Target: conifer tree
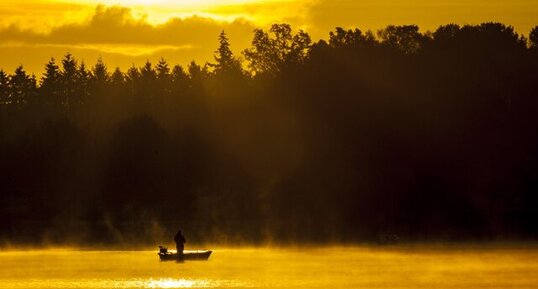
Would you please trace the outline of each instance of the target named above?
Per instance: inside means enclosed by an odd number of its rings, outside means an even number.
[[[140,75],[139,70],[135,67],[137,66],[132,65],[127,71],[126,76],[125,74],[126,82],[130,82],[133,83],[137,81],[140,77]]]
[[[219,36],[219,48],[215,51],[216,55],[214,56],[216,63],[214,64],[210,64],[211,67],[214,67],[216,74],[227,73],[242,73],[242,70],[240,61],[234,57],[233,53],[230,48],[229,40],[225,32],[223,30]]]
[[[58,65],[56,65],[55,60],[54,58],[51,58],[47,64],[45,66],[45,72],[41,80],[41,85],[40,83],[41,88],[44,88],[49,86],[53,86],[53,87],[57,86],[60,78],[60,73]]]
[[[92,80],[94,83],[94,85],[105,85],[109,80],[109,74],[107,68],[107,67],[104,63],[101,57],[99,57],[97,61],[97,62],[92,69]]]
[[[140,74],[142,81],[147,82],[154,81],[157,77],[156,73],[152,66],[151,62],[148,59],[145,64],[140,70]]]
[[[76,80],[77,86],[76,93],[80,99],[80,103],[84,103],[88,100],[89,96],[89,87],[91,76],[92,76],[90,72],[86,67],[86,66],[83,60],[79,65],[76,76]]]
[[[35,77],[32,77],[27,74],[22,65],[17,67],[13,75],[10,77],[8,87],[9,91],[8,102],[18,105],[27,103],[31,97],[35,95],[36,89],[36,84]]]
[[[123,73],[121,71],[119,67],[116,67],[116,68],[110,78],[110,81],[114,86],[119,87],[123,85],[125,81],[125,77]]]
[[[171,93],[171,80],[170,69],[168,64],[164,58],[161,58],[155,68],[157,80],[158,84],[156,88],[156,92],[157,94],[161,94],[164,96],[169,96]]]
[[[150,104],[152,104],[156,94],[158,94],[157,76],[155,71],[150,61],[147,60],[143,67],[140,68],[137,74],[131,72],[136,78],[131,89],[132,95],[136,97],[137,104],[138,102],[144,110]]]
[[[182,66],[176,64],[173,68],[171,75],[172,81],[176,87],[186,86],[187,80],[188,82],[189,77]]]
[[[140,70],[140,84],[139,91],[144,98],[148,99],[152,99],[157,92],[157,76],[156,72],[153,68],[151,63],[148,59],[145,64]]]
[[[199,93],[201,93],[203,90],[204,81],[206,80],[209,74],[208,72],[207,65],[203,67],[199,65],[194,61],[193,61],[189,64],[188,68],[189,78],[189,87],[193,92],[198,91],[194,94]]]
[[[199,80],[203,78],[204,74],[204,69],[194,61],[191,61],[191,62],[188,67],[189,76],[191,80]]]
[[[182,66],[178,65],[175,65],[172,70],[171,77],[171,91],[173,95],[179,96],[184,95],[189,85],[189,77]]]
[[[140,73],[138,68],[133,64],[128,70],[125,76],[125,82],[128,90],[131,96],[132,97],[136,95],[138,83],[140,79]]]
[[[75,100],[76,97],[77,79],[77,62],[70,53],[67,53],[62,61],[62,70],[60,74],[61,89],[60,96],[61,102],[64,107],[69,107],[74,103],[79,101]]]
[[[166,81],[169,80],[170,74],[170,69],[168,63],[162,57],[156,66],[155,70],[157,75],[157,78],[162,81]]]
[[[7,104],[8,100],[9,92],[9,86],[8,88],[9,82],[9,76],[5,71],[0,69],[0,105],[5,104]]]
[[[45,72],[41,80],[40,89],[41,96],[44,98],[47,103],[54,103],[58,102],[58,98],[60,93],[60,86],[61,88],[60,77],[61,77],[58,65],[56,65],[54,57],[53,59],[52,57],[45,67]]]
[[[107,67],[103,61],[101,57],[99,57],[96,63],[92,68],[90,83],[89,88],[92,98],[103,98],[104,96],[105,89],[109,81],[110,76],[108,72]]]

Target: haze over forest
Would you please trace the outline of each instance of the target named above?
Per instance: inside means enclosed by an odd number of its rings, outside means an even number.
[[[233,40],[220,33],[213,62],[203,65],[193,62],[185,68],[163,60],[122,71],[99,61],[93,65],[77,60],[76,55],[67,54],[61,59],[51,59],[39,80],[27,73],[22,65],[13,72],[0,71],[0,242],[23,244],[153,244],[165,242],[181,227],[191,242],[263,243],[376,241],[385,235],[397,235],[408,241],[451,240],[535,240],[538,236],[538,88],[538,25],[527,35],[518,35],[512,27],[495,22],[476,25],[443,25],[432,33],[421,33],[416,25],[389,26],[376,32],[337,28],[324,40],[313,42],[309,34],[285,24],[275,24],[268,30],[254,29],[251,45],[239,55],[232,52]]]

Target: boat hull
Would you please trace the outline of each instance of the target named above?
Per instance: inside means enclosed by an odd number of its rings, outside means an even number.
[[[194,260],[208,260],[212,252],[212,251],[208,250],[206,251],[186,251],[182,254],[180,254],[169,252],[164,253],[162,252],[158,253],[159,257],[161,261],[173,261]]]

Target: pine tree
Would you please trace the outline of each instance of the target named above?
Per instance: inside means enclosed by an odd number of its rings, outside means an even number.
[[[50,104],[59,102],[58,96],[59,97],[61,85],[60,84],[60,79],[61,77],[58,65],[56,65],[54,58],[51,58],[49,62],[45,66],[45,72],[41,80],[40,88],[40,92],[45,101]]]
[[[88,100],[89,96],[89,87],[91,76],[92,76],[90,72],[86,67],[86,66],[83,60],[79,66],[76,75],[76,80],[77,86],[76,93],[79,97],[81,105],[82,104],[84,103]]]
[[[110,77],[106,66],[103,61],[101,57],[99,57],[96,64],[95,65],[92,70],[92,79],[94,83],[94,85],[104,85],[109,81],[109,77]]]
[[[138,69],[133,64],[128,70],[125,76],[125,80],[128,91],[129,90],[131,97],[135,96],[137,91],[137,87],[140,79],[140,73]]]
[[[68,107],[72,105],[75,101],[76,95],[77,65],[76,61],[70,53],[67,53],[62,61],[62,70],[60,74],[61,89],[60,96],[61,102],[63,106]]]
[[[41,82],[40,87],[44,88],[48,86],[57,86],[60,78],[60,73],[58,65],[56,65],[55,60],[54,58],[51,58],[49,62],[45,65],[45,72],[41,80]]]
[[[63,70],[62,72],[62,76],[71,78],[70,79],[70,80],[74,80],[76,75],[77,69],[77,63],[72,54],[69,53],[65,55],[63,60],[62,61],[62,66]]]
[[[157,95],[161,95],[165,97],[169,96],[171,93],[171,80],[170,69],[168,64],[162,57],[155,68],[156,72],[156,75],[158,83],[156,90]]]
[[[116,68],[111,76],[110,80],[113,86],[114,85],[116,87],[121,87],[125,82],[125,77],[123,73],[121,71],[119,67],[116,67]]]
[[[195,62],[196,61],[191,61],[191,62],[188,67],[189,76],[191,80],[200,80],[203,76],[203,72],[202,67]]]
[[[140,94],[145,100],[143,101],[148,101],[149,99],[153,99],[156,94],[158,93],[157,88],[157,76],[156,72],[153,68],[151,63],[148,59],[145,64],[140,70],[140,85],[138,88]]]
[[[156,68],[157,78],[162,81],[164,81],[169,80],[170,74],[170,69],[167,62],[162,57],[159,62],[156,66]]]
[[[155,70],[152,67],[152,65],[150,61],[148,59],[145,64],[140,70],[140,74],[142,81],[147,82],[155,80],[157,77]]]
[[[0,105],[9,103],[8,102],[9,90],[9,75],[2,70],[0,70]]]
[[[8,102],[14,104],[24,104],[28,102],[31,97],[35,95],[36,87],[36,83],[35,78],[33,78],[26,73],[22,65],[17,67],[13,75],[10,77],[8,87],[9,91]]]
[[[171,78],[175,88],[182,87],[186,87],[186,85],[189,79],[189,77],[182,66],[178,65],[175,65],[172,71]]]
[[[240,61],[234,57],[233,53],[230,48],[229,40],[226,34],[223,30],[219,36],[219,48],[215,51],[216,55],[214,57],[217,64],[210,64],[211,67],[214,67],[216,74],[225,73],[242,73],[242,70]]]

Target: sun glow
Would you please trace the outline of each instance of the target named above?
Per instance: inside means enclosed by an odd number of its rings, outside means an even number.
[[[96,5],[100,4],[107,5],[135,6],[157,6],[173,8],[191,8],[195,7],[199,8],[203,7],[205,8],[209,7],[237,5],[257,3],[264,2],[264,3],[271,2],[284,2],[281,0],[267,0],[263,1],[255,0],[227,0],[223,1],[219,0],[179,0],[181,1],[173,0],[113,0],[109,1],[97,0],[75,0],[69,2],[76,2],[81,4]]]
[[[270,23],[282,21],[291,15],[299,15],[302,10],[310,3],[316,2],[312,0],[200,0],[53,0],[46,3],[50,3],[79,5],[81,7],[95,7],[100,4],[107,7],[116,6],[128,7],[136,15],[144,17],[149,22],[156,25],[164,23],[173,18],[184,18],[196,15],[221,21],[231,22],[237,19],[245,19],[252,22],[263,25]]]

